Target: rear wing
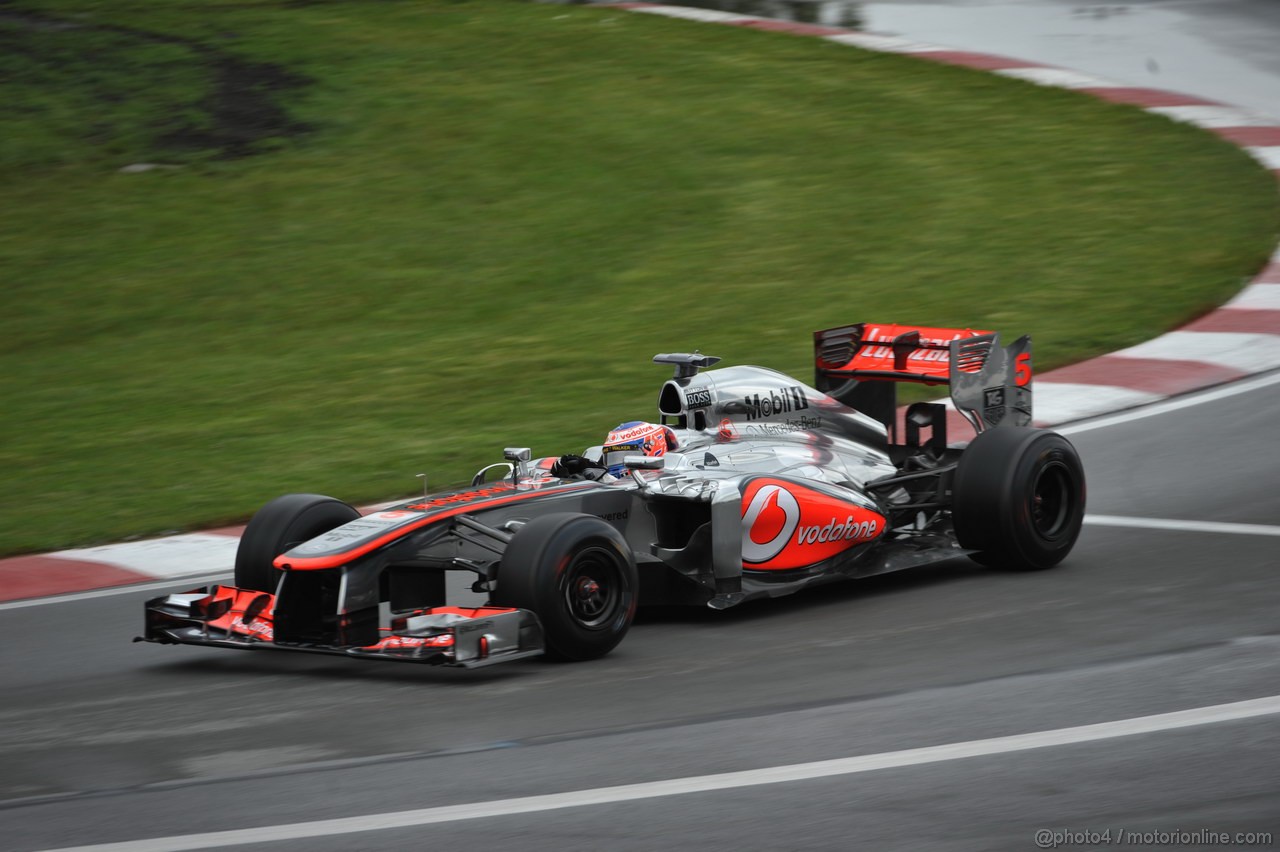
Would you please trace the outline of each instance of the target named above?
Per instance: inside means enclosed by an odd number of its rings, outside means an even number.
[[[885,424],[896,443],[896,384],[902,382],[948,386],[954,407],[980,432],[999,425],[1023,426],[1032,424],[1032,380],[1031,338],[1024,335],[1005,348],[996,332],[903,325],[862,323],[814,332],[816,389]],[[907,429],[912,432],[911,416],[907,418]]]

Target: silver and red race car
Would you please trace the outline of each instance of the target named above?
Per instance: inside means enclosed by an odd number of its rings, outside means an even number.
[[[688,604],[723,609],[753,598],[781,596],[824,582],[873,575],[968,555],[984,564],[1012,569],[1043,569],[1061,562],[1076,542],[1083,518],[1085,487],[1081,462],[1070,442],[1053,432],[1032,428],[1030,338],[1003,347],[994,332],[861,323],[815,333],[814,385],[759,366],[713,367],[720,359],[695,353],[657,355],[653,361],[675,368],[657,396],[660,425],[671,437],[663,455],[637,453],[619,459],[621,476],[592,479],[552,474],[554,459],[533,459],[528,448],[505,449],[505,461],[481,469],[468,488],[412,500],[366,515],[332,497],[292,493],[268,503],[251,519],[238,548],[234,586],[216,585],[147,602],[145,641],[250,649],[283,649],[471,668],[541,654],[580,661],[605,655],[623,639],[639,604]],[[900,412],[895,387],[902,382],[948,385],[954,408],[978,433],[967,445],[949,445],[945,404],[916,402]],[[446,575],[465,571],[487,601],[482,607],[450,605]],[[606,448],[595,447],[583,456],[597,462]]]

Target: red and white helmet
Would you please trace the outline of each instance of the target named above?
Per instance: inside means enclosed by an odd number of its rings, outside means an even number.
[[[666,426],[642,421],[630,421],[621,424],[609,432],[602,448],[602,460],[611,475],[622,476],[627,472],[623,463],[626,456],[642,455],[654,457],[665,455],[667,451],[677,449],[677,441],[673,430]]]

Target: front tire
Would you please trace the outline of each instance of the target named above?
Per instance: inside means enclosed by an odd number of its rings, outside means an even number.
[[[1085,502],[1085,483],[1082,465],[1075,449],[1066,438],[1051,431],[1022,427],[999,427],[979,434],[961,455],[954,482],[952,515],[958,542],[962,547],[978,551],[971,557],[983,564],[1014,570],[1041,570],[1061,562],[1073,548],[1083,521]]]
[[[634,617],[637,603],[638,576],[635,562],[625,538],[613,527],[595,516],[563,512],[538,518],[525,525],[509,542],[498,570],[492,604],[530,610],[540,618],[549,657],[578,661],[599,658],[613,649],[624,637]]]
[[[235,585],[240,588],[274,593],[282,572],[274,566],[274,558],[299,544],[362,516],[355,508],[334,498],[313,494],[288,494],[268,502],[251,519],[240,541],[235,562]]]

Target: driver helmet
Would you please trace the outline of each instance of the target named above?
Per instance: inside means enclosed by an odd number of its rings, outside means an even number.
[[[676,437],[672,429],[667,426],[640,421],[629,421],[621,424],[609,432],[602,448],[602,459],[610,474],[616,477],[625,475],[627,471],[623,462],[626,456],[642,455],[655,457],[664,455],[669,450],[675,450],[677,446]]]

